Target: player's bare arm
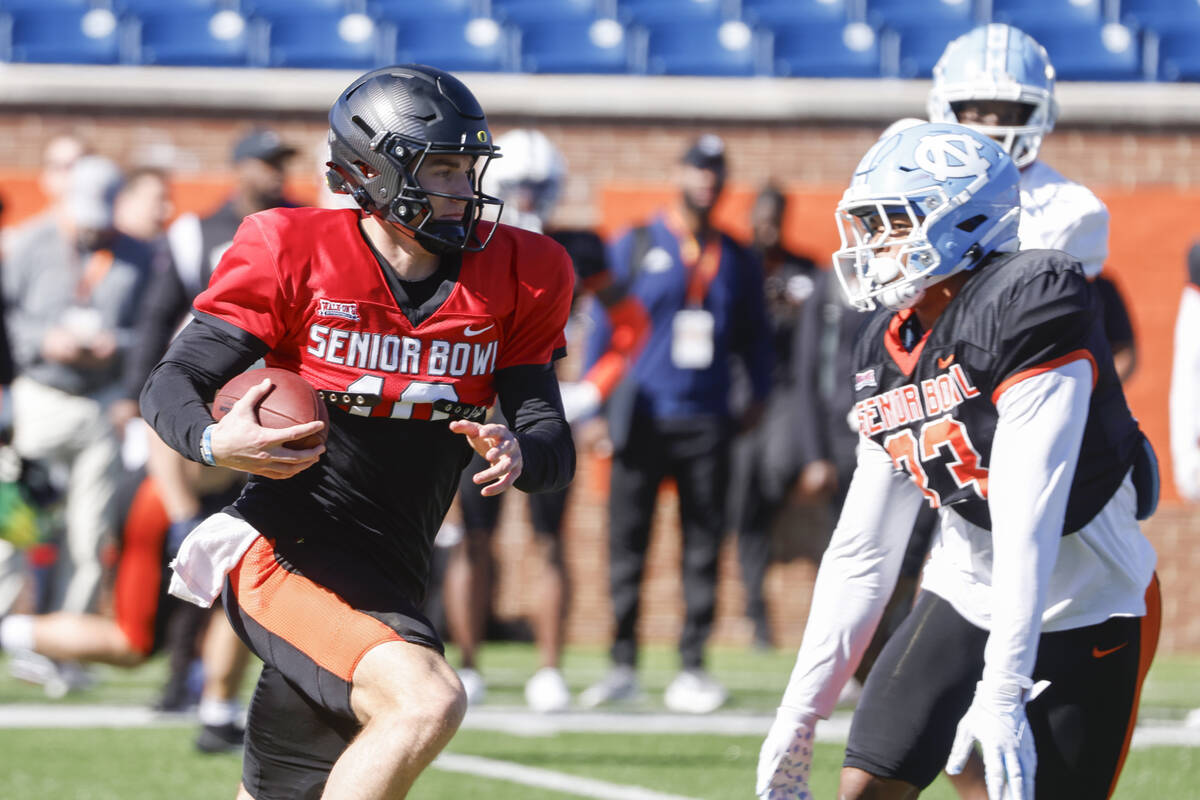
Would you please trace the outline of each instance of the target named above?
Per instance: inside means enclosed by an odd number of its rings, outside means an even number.
[[[258,423],[254,409],[271,388],[271,380],[265,379],[248,390],[213,428],[211,438],[214,465],[238,470],[273,479],[289,478],[315,464],[325,450],[324,443],[312,448],[299,450],[286,447],[287,443],[319,432],[326,426],[323,421],[318,420],[284,428],[267,428]]]

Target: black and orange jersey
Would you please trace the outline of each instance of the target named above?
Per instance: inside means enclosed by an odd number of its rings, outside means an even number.
[[[464,437],[449,430],[449,415],[492,405],[499,394],[517,429],[558,405],[551,362],[565,351],[564,329],[572,297],[573,271],[564,250],[550,238],[501,225],[485,251],[444,256],[426,300],[411,295],[374,253],[359,229],[360,211],[305,209],[273,209],[247,218],[194,307],[195,322],[181,333],[143,392],[143,410],[168,443],[194,458],[199,429],[211,421],[192,392],[202,395],[261,356],[268,365],[296,371],[324,393],[331,409],[327,450],[318,463],[286,481],[252,477],[235,507],[255,528],[276,541],[276,551],[303,572],[319,563],[342,563],[351,573],[364,557],[414,605],[422,601],[433,540],[472,452]],[[541,490],[534,460],[529,454],[518,487]]]
[[[929,331],[921,331],[912,311],[875,315],[860,334],[854,357],[855,410],[860,431],[888,451],[898,469],[908,474],[934,508],[948,506],[975,525],[991,530],[987,499],[988,467],[998,418],[997,402],[1005,390],[1024,379],[1082,358],[1092,364],[1093,384],[1087,422],[1068,502],[1064,534],[1080,529],[1106,504],[1131,467],[1142,436],[1129,410],[1115,372],[1095,296],[1078,263],[1059,251],[1035,250],[996,256],[969,278]]]

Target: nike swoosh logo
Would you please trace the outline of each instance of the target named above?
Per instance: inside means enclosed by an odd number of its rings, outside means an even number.
[[[465,336],[475,336],[485,332],[493,328],[495,325],[494,323],[478,329],[474,329],[468,325],[463,331]]]
[[[1109,649],[1102,650],[1097,647],[1093,646],[1092,656],[1097,659],[1099,659],[1118,651],[1127,646],[1128,642]]]
[[[943,358],[941,357],[937,358],[937,365],[939,369],[944,369],[954,362],[955,358],[955,354],[952,354]]]

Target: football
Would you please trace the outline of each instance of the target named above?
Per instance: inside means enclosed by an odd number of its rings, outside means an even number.
[[[326,427],[322,431],[302,439],[284,444],[291,449],[305,449],[317,446],[326,440],[329,418],[327,408],[312,386],[299,374],[280,368],[266,367],[246,371],[229,380],[215,395],[212,406],[212,418],[219,421],[245,393],[251,387],[268,378],[272,381],[272,387],[257,406],[257,417],[260,425],[270,428],[282,428],[315,420],[325,421]]]

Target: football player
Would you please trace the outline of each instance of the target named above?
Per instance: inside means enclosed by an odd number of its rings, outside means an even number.
[[[980,743],[990,798],[1106,798],[1115,786],[1136,714],[1138,693],[1156,646],[1160,611],[1153,549],[1137,525],[1156,504],[1157,474],[1147,443],[1127,407],[1080,262],[1057,250],[1018,250],[1019,170],[997,142],[964,126],[939,122],[912,127],[876,142],[860,162],[836,212],[844,246],[833,255],[838,276],[849,299],[861,308],[885,307],[866,324],[854,349],[854,386],[861,445],[844,509],[818,573],[809,620],[788,688],[760,753],[757,793],[768,798],[806,798],[815,723],[829,714],[870,639],[896,578],[915,516],[923,501],[938,510],[939,525],[916,606],[878,658],[853,718],[838,797],[906,798],[916,796],[946,765],[955,773]]]
[[[1128,380],[1136,365],[1136,351],[1128,312],[1115,285],[1100,274],[1108,255],[1109,211],[1090,189],[1069,179],[1038,158],[1042,141],[1053,130],[1059,110],[1055,95],[1055,70],[1045,49],[1034,38],[1015,27],[1000,22],[980,26],[950,42],[933,70],[933,82],[926,105],[930,122],[959,122],[999,141],[1020,169],[1021,216],[1019,234],[1022,249],[1046,248],[1064,251],[1081,262],[1086,275],[1097,287],[1104,305],[1105,322],[1117,372],[1122,381]]]
[[[480,219],[485,206],[499,203],[481,191],[480,178],[497,153],[484,113],[468,88],[454,76],[431,67],[409,64],[374,70],[353,81],[330,108],[329,186],[354,198],[359,209],[273,209],[248,216],[193,309],[194,316],[150,376],[142,396],[143,415],[169,444],[189,458],[252,473],[235,505],[205,520],[187,536],[176,560],[172,591],[205,605],[221,593],[232,625],[265,664],[249,713],[240,798],[399,798],[450,739],[466,710],[463,689],[430,622],[418,611],[427,585],[432,541],[473,451],[489,462],[472,480],[488,497],[514,486],[525,491],[558,490],[574,475],[574,452],[552,364],[562,353],[574,277],[563,248],[546,237]],[[267,380],[250,391],[216,424],[205,404],[224,382],[258,358],[301,374],[332,403],[326,444],[294,451],[284,445],[322,430],[320,420],[275,430],[258,426],[253,410],[269,388]],[[481,422],[498,395],[509,425]]]

